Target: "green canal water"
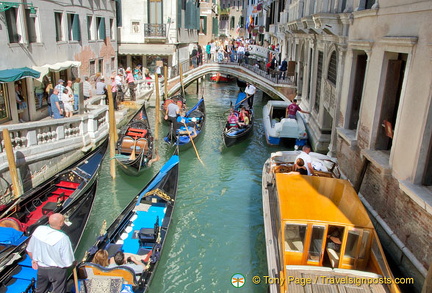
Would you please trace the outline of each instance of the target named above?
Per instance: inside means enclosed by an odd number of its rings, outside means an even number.
[[[204,164],[199,162],[192,147],[180,153],[180,173],[177,200],[169,232],[160,262],[150,288],[150,292],[266,292],[266,286],[252,284],[252,277],[267,275],[261,193],[261,174],[263,164],[271,153],[279,149],[267,146],[262,125],[262,108],[266,101],[261,92],[257,92],[255,99],[256,118],[252,135],[246,140],[227,149],[223,144],[222,131],[226,115],[231,102],[235,103],[236,97],[239,90],[236,84],[214,84],[206,81],[200,84],[199,95],[194,84],[187,89],[187,105],[190,107],[198,101],[198,97],[204,96],[207,115],[205,129],[195,145]],[[98,189],[94,207],[77,253],[77,259],[82,258],[85,250],[93,244],[105,220],[110,225],[120,212],[153,176],[168,159],[174,150],[161,141],[157,146],[162,159],[138,177],[128,176],[118,169],[116,179],[111,179],[109,169],[109,155],[105,158],[99,179]],[[245,285],[241,288],[235,288],[231,283],[231,277],[238,273],[245,276]],[[168,130],[168,126],[162,126],[158,137],[163,137]],[[149,108],[148,113],[149,117],[154,117],[154,108]]]

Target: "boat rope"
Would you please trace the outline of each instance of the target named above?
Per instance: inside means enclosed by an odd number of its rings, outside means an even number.
[[[174,200],[167,194],[160,189],[158,188],[157,188],[148,192],[143,196],[145,197],[155,195],[168,202],[173,202]]]

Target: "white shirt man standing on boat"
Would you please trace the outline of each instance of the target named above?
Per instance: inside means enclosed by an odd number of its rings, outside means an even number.
[[[252,84],[248,82],[247,81],[245,90],[244,92],[246,93],[248,102],[249,108],[252,109],[253,103],[254,95],[256,92],[256,87]]]
[[[310,155],[308,154],[312,151],[311,150],[310,146],[306,145],[304,145],[300,154],[296,157],[296,162],[298,158],[299,158],[303,159],[304,162],[308,172],[308,175],[312,175],[313,173],[312,159]]]
[[[57,212],[49,217],[49,226],[40,226],[34,231],[27,247],[27,251],[32,261],[32,268],[38,270],[37,274],[36,293],[46,292],[52,283],[52,293],[62,293],[66,292],[67,271],[68,267],[72,266],[75,260],[71,243],[69,237],[60,229],[64,225],[65,217]]]
[[[171,124],[170,129],[170,133],[169,137],[170,141],[175,141],[176,131],[178,127],[177,122],[177,117],[180,113],[180,109],[178,105],[177,104],[177,99],[173,99],[173,102],[168,105],[165,117],[165,121],[166,120],[170,121]]]

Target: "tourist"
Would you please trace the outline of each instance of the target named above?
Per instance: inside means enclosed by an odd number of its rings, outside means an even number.
[[[143,261],[146,259],[144,258],[139,259],[137,255],[127,254],[126,256],[122,251],[118,251],[114,256],[113,258],[114,262],[111,262],[108,266],[108,268],[113,268],[119,266],[125,266],[130,268],[134,271],[136,275],[142,274],[142,272],[146,269],[146,265]],[[148,262],[149,255],[144,256],[146,257],[146,258]]]
[[[235,113],[233,109],[231,107],[230,112],[230,113],[227,119],[227,128],[237,127],[238,125],[239,120],[237,115]]]
[[[111,76],[111,87],[112,97],[114,104],[114,109],[117,110],[118,110],[118,108],[117,103],[118,105],[117,99],[118,87],[117,83],[115,79],[116,78],[113,74],[113,76]]]
[[[53,289],[49,292],[63,293],[66,292],[67,271],[69,267],[73,265],[75,259],[70,239],[61,229],[64,224],[65,219],[63,215],[56,213],[49,216],[49,225],[42,225],[36,228],[31,237],[27,247],[27,251],[32,261],[32,268],[37,270],[36,292],[47,292],[51,284]]]
[[[95,254],[93,257],[92,262],[93,263],[99,265],[103,267],[108,267],[108,266],[110,263],[108,255],[108,251],[103,249],[99,249]]]
[[[57,88],[58,92],[59,93],[63,93],[65,87],[64,85],[64,81],[63,79],[59,79],[58,82],[58,84],[54,87]]]
[[[281,64],[279,68],[280,74],[279,72],[279,77],[277,78],[281,79],[285,79],[286,75],[287,67],[287,63],[286,59],[284,59]]]
[[[309,154],[311,151],[311,150],[310,146],[306,145],[304,145],[301,152],[296,158],[296,163],[299,158],[301,158],[302,159],[307,170],[307,175],[313,175],[312,158]]]
[[[83,84],[83,94],[84,100],[85,100],[89,99],[92,95],[91,89],[92,87],[89,81],[89,77],[87,76],[85,76]]]
[[[293,102],[289,105],[288,105],[286,109],[286,113],[285,117],[292,119],[296,119],[297,110],[298,111],[306,114],[310,114],[311,113],[307,111],[303,111],[297,104],[297,99],[293,99]]]
[[[74,100],[73,107],[74,111],[78,111],[79,105],[79,88],[81,80],[80,78],[76,78],[74,82],[72,87],[73,91]]]
[[[130,95],[130,99],[131,101],[135,101],[136,100],[135,93],[135,81],[130,68],[129,66],[126,70],[126,81],[128,85]]]
[[[308,171],[306,167],[303,165],[305,164],[303,159],[301,158],[297,158],[295,162],[295,171],[300,173],[300,175],[308,175]]]
[[[64,90],[59,99],[63,104],[64,112],[64,117],[72,117],[73,111],[73,106],[72,102],[73,100],[73,96],[70,94],[68,89],[66,88],[64,88]]]
[[[63,115],[63,110],[60,105],[60,101],[58,95],[59,93],[57,88],[54,88],[53,92],[49,98],[49,102],[51,110],[52,116],[55,119],[63,118],[62,113]]]
[[[45,88],[42,82],[35,80],[35,86],[34,88],[35,94],[38,100],[38,108],[41,108],[42,106],[44,94]]]

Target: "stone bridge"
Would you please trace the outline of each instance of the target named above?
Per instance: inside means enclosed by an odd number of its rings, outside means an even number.
[[[256,87],[274,99],[281,99],[287,101],[291,99],[295,96],[295,91],[296,87],[290,83],[278,83],[273,79],[269,78],[265,71],[258,69],[251,65],[241,66],[236,63],[207,63],[196,68],[190,69],[186,72],[183,73],[183,82],[185,88],[195,81],[210,73],[217,73],[228,74],[239,78],[242,80],[253,83]],[[181,90],[180,77],[179,76],[170,79],[168,83],[168,95],[170,96],[180,91]]]

